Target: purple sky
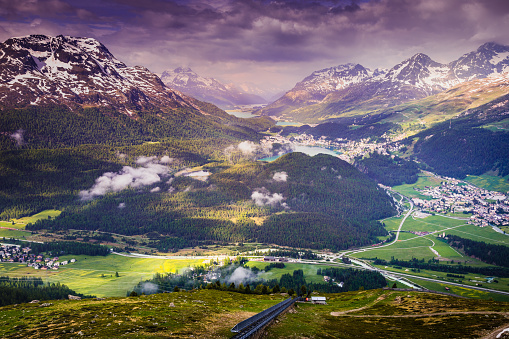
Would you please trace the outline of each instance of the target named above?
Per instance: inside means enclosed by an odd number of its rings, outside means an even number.
[[[368,0],[362,1],[340,0],[321,1],[215,0],[110,0],[0,0],[0,39],[31,34],[66,35],[96,38],[105,44],[117,58],[129,65],[142,65],[157,73],[180,66],[189,66],[201,75],[216,78],[224,82],[251,83],[268,88],[288,89],[315,70],[349,62],[355,62],[371,68],[392,66],[418,52],[422,52],[439,62],[447,63],[489,41],[509,44],[509,0]]]

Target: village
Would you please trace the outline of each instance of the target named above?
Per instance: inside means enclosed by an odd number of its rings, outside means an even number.
[[[427,186],[423,189],[413,188],[421,194],[433,198],[430,200],[415,198],[412,199],[415,206],[420,208],[424,211],[432,213],[464,213],[465,215],[472,214],[469,218],[469,223],[482,227],[491,225],[500,226],[509,226],[509,201],[506,195],[496,192],[483,189],[457,179],[436,176],[442,180],[440,186],[432,187]]]
[[[303,134],[287,137],[279,135],[273,136],[266,136],[261,142],[261,144],[267,146],[273,143],[286,144],[291,144],[293,143],[304,146],[317,147],[323,147],[332,150],[337,153],[339,158],[352,164],[356,157],[361,157],[374,152],[386,155],[400,150],[403,146],[402,144],[393,142],[388,139],[384,142],[379,142],[371,141],[367,138],[356,141],[340,138],[330,140],[323,136],[315,139],[314,135]]]
[[[10,245],[2,244],[0,247],[0,262],[5,262],[27,264],[27,266],[39,270],[58,270],[60,266],[63,266],[77,261],[74,258],[69,260],[59,261],[59,257],[45,257],[42,255],[36,255],[32,253],[30,247],[23,247],[16,245]]]

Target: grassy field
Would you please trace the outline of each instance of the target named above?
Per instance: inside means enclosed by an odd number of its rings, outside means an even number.
[[[187,259],[163,259],[141,258],[132,258],[115,255],[109,255],[105,257],[99,256],[62,256],[61,260],[76,258],[77,262],[62,267],[57,271],[47,271],[35,270],[25,265],[10,263],[0,263],[0,272],[10,277],[32,276],[39,277],[48,282],[59,282],[80,293],[102,297],[125,296],[139,281],[151,278],[157,272],[175,272],[186,267],[203,263],[203,260]],[[117,271],[121,277],[114,277]]]
[[[492,300],[505,302],[509,302],[509,297],[501,294],[493,293],[472,289],[465,288],[444,283],[438,283],[416,279],[409,279],[414,281],[420,285],[431,290],[444,292],[451,293],[461,296],[469,298],[477,299]],[[449,290],[444,289],[448,286]]]
[[[495,176],[493,175],[484,174],[480,176],[466,175],[468,176],[464,179],[476,186],[493,191],[504,192],[504,193],[509,191],[509,175],[504,177]]]
[[[13,219],[14,222],[23,224],[34,223],[39,220],[44,219],[53,218],[59,216],[62,212],[58,210],[46,210],[29,217],[25,217],[18,219]]]
[[[414,198],[418,198],[426,200],[430,200],[432,198],[429,196],[425,196],[414,190],[414,188],[424,189],[425,186],[439,186],[441,181],[441,180],[437,178],[432,174],[428,172],[421,172],[416,183],[412,184],[408,184],[396,186],[392,187],[393,190],[402,194],[408,197]]]
[[[401,230],[404,231],[427,232],[437,232],[436,234],[423,237],[410,233],[401,232],[397,242],[389,246],[379,248],[375,247],[353,254],[352,257],[363,258],[372,258],[376,257],[381,259],[390,260],[393,256],[398,259],[407,260],[414,258],[423,258],[428,260],[437,256],[429,247],[431,246],[439,253],[441,257],[456,260],[468,260],[459,253],[446,244],[436,238],[443,233],[456,235],[466,238],[478,241],[483,241],[489,243],[509,245],[509,236],[504,235],[497,232],[488,227],[483,228],[466,224],[466,220],[462,220],[450,218],[439,215],[431,215],[424,218],[417,218],[413,216],[407,218]],[[397,230],[403,217],[394,217],[384,220],[385,226],[387,230]]]
[[[285,263],[285,268],[280,269],[274,268],[267,272],[262,273],[259,277],[266,280],[275,279],[280,279],[282,275],[286,273],[293,274],[293,270],[303,270],[306,282],[311,283],[318,283],[323,282],[323,276],[317,275],[318,268],[330,267],[329,266],[315,265],[311,264],[289,263]],[[250,267],[258,267],[261,271],[266,266],[270,264],[266,262],[262,262],[250,261],[246,265]]]
[[[5,238],[7,239],[11,238],[20,239],[28,239],[31,235],[31,233],[29,232],[18,230],[14,230],[2,228],[0,228],[0,243],[3,239],[1,238]]]

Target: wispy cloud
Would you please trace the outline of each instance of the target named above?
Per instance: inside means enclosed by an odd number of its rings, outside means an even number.
[[[79,195],[82,201],[92,200],[93,199],[111,192],[119,192],[129,187],[134,188],[140,188],[160,182],[162,178],[168,175],[170,171],[170,168],[164,164],[160,164],[156,157],[141,157],[135,162],[142,166],[140,167],[125,166],[118,172],[106,172],[101,177],[97,178],[94,185],[88,190],[80,191]],[[157,192],[161,189],[158,187],[151,189],[151,192]]]

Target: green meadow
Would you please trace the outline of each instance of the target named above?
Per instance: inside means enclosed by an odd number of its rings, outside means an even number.
[[[44,219],[53,218],[59,216],[62,212],[58,210],[46,210],[28,217],[24,217],[19,219],[13,219],[14,222],[23,224],[34,223],[39,220]]]
[[[431,197],[423,195],[413,189],[415,188],[422,189],[426,186],[439,186],[441,181],[441,180],[437,178],[432,174],[428,172],[421,172],[419,174],[417,182],[413,184],[406,184],[392,187],[393,190],[411,198],[418,198],[430,201]]]
[[[306,282],[313,283],[318,283],[323,282],[323,276],[317,275],[318,268],[331,267],[338,267],[331,265],[332,266],[322,265],[307,264],[295,263],[284,263],[285,267],[281,269],[279,268],[274,268],[267,272],[261,273],[259,277],[266,280],[275,279],[280,279],[282,275],[286,273],[293,274],[293,270],[303,270],[304,275]],[[249,261],[245,266],[253,267],[257,267],[261,270],[271,263],[265,262]]]
[[[166,259],[144,258],[133,258],[110,254],[106,257],[98,256],[61,256],[61,260],[77,259],[77,262],[60,267],[58,271],[46,271],[36,270],[25,265],[10,263],[0,263],[0,273],[13,277],[29,276],[40,277],[47,282],[59,282],[80,293],[102,297],[118,297],[125,296],[138,282],[151,278],[157,272],[161,273],[170,272],[174,273],[189,266],[200,265],[205,260],[191,259]],[[115,277],[116,272],[120,273],[119,277]]]
[[[464,180],[467,181],[478,187],[490,190],[504,193],[509,191],[509,175],[503,177],[485,174],[480,176],[468,175]]]
[[[430,246],[439,253],[440,257],[455,260],[467,260],[464,256],[452,248],[446,243],[439,240],[437,236],[444,233],[457,235],[466,238],[478,241],[483,241],[489,243],[509,245],[509,236],[497,232],[488,227],[483,228],[472,225],[466,224],[466,220],[447,217],[439,215],[430,215],[424,218],[417,218],[413,215],[405,220],[402,231],[428,232],[437,232],[432,235],[423,236],[419,236],[412,233],[401,232],[398,241],[389,246],[368,248],[362,251],[352,254],[353,257],[362,258],[377,258],[389,260],[393,257],[403,260],[409,260],[413,258],[423,258],[428,260],[437,256],[433,251],[431,251]],[[383,221],[387,230],[397,230],[402,219],[402,216],[386,219]]]

